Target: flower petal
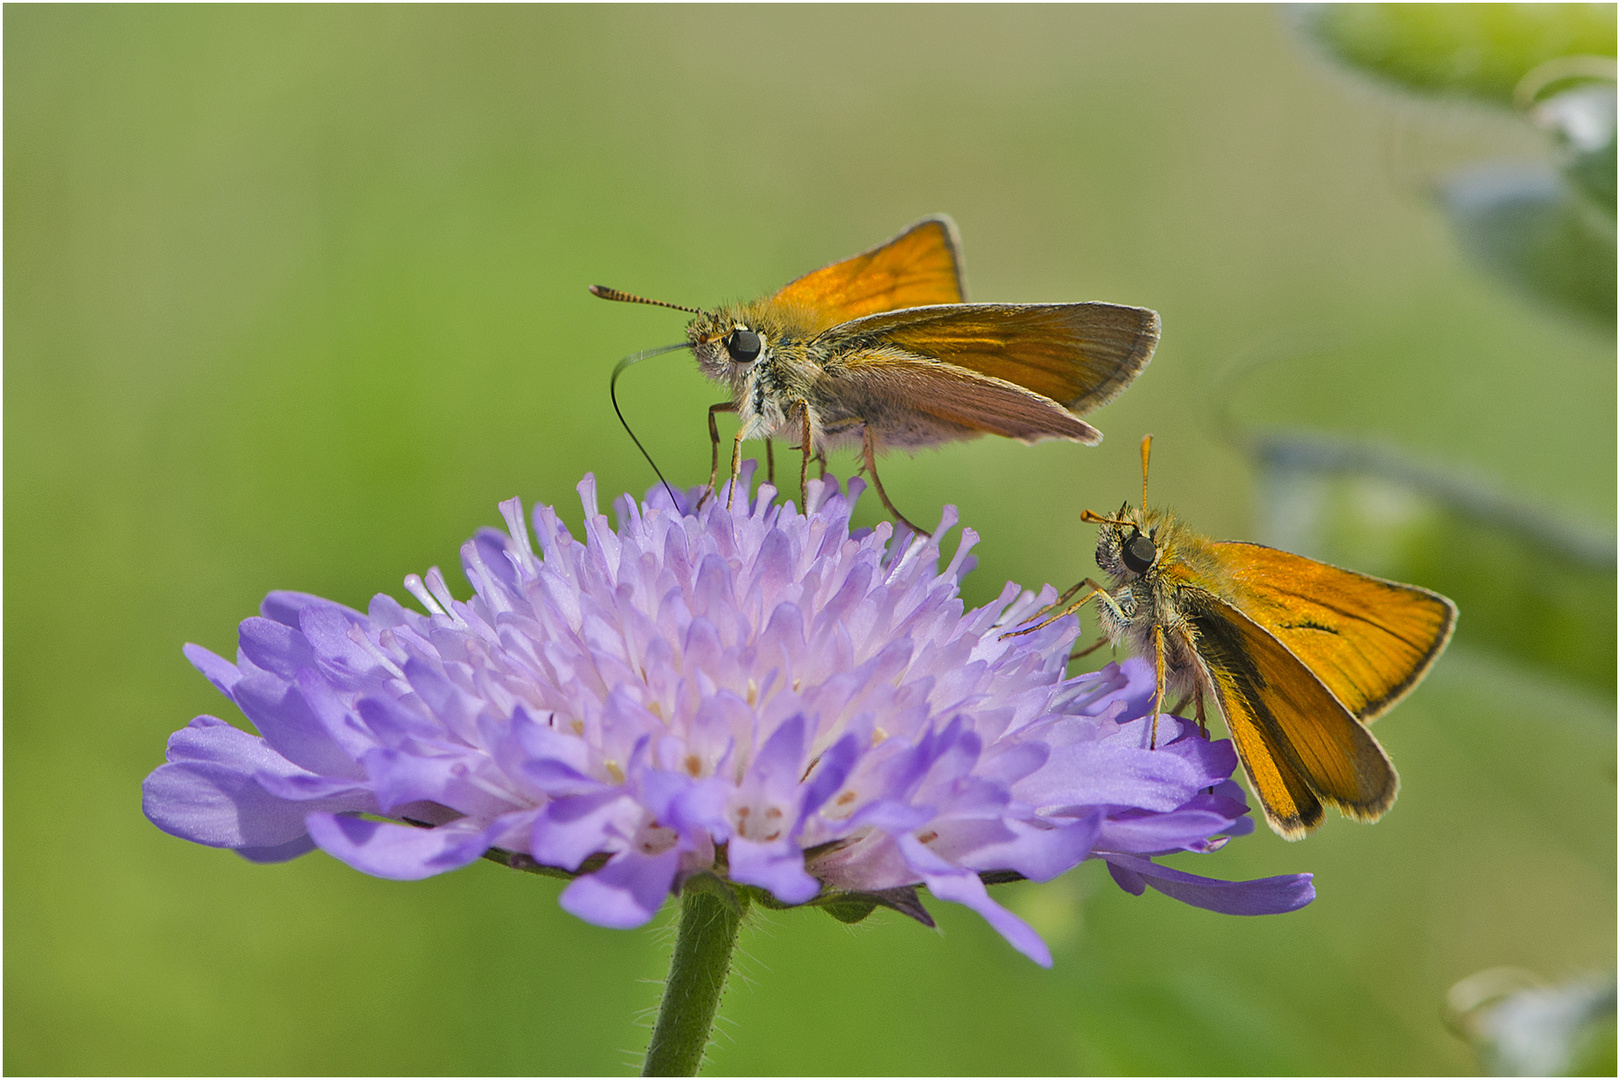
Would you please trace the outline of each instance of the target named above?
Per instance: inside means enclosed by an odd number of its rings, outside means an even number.
[[[609,928],[631,929],[649,922],[669,894],[679,862],[679,852],[673,848],[658,855],[648,856],[632,851],[623,852],[595,872],[577,878],[562,891],[559,902],[563,909],[588,922]]]
[[[151,821],[166,833],[209,846],[240,849],[277,847],[305,836],[305,816],[313,810],[370,810],[376,808],[371,793],[356,785],[324,787],[324,794],[306,799],[288,799],[266,790],[255,777],[266,776],[324,782],[322,778],[293,766],[260,739],[213,717],[201,716],[170,738],[169,762],[148,776],[142,786],[142,809]]]
[[[806,871],[803,854],[795,844],[784,842],[769,844],[759,843],[735,837],[728,844],[729,876],[735,881],[768,889],[778,900],[788,904],[806,903],[820,892],[820,883]]]
[[[296,686],[266,670],[254,668],[246,671],[234,688],[234,697],[238,705],[271,747],[289,761],[312,772],[361,779],[365,773],[332,737]]]
[[[203,647],[188,643],[183,648],[183,655],[225,696],[234,700],[233,689],[241,674],[236,666]]]
[[[914,838],[909,836],[899,838],[899,843],[909,863],[918,870],[930,891],[940,898],[962,904],[977,912],[1016,949],[1043,967],[1051,967],[1053,962],[1050,952],[1040,935],[1019,918],[992,900],[977,874],[955,868],[936,857]]]
[[[1310,873],[1277,876],[1242,882],[1231,882],[1197,876],[1158,865],[1147,859],[1109,852],[1099,854],[1106,859],[1117,881],[1130,892],[1140,896],[1143,883],[1193,906],[1225,914],[1240,915],[1274,914],[1297,910],[1316,898]],[[1120,871],[1127,875],[1122,881]]]
[[[1102,825],[1101,811],[1094,811],[1074,823],[1052,827],[1040,827],[1017,821],[1007,822],[1004,831],[1010,834],[1007,838],[959,854],[955,860],[964,866],[977,871],[1012,870],[1033,881],[1047,881],[1076,866],[1089,855]]]
[[[483,833],[487,830],[471,819],[460,819],[445,825],[427,829],[328,813],[310,814],[307,821],[309,834],[321,849],[362,872],[390,880],[418,880],[467,865],[479,858],[489,846]]]
[[[574,870],[593,853],[622,848],[625,840],[632,831],[643,812],[627,794],[615,788],[593,794],[558,799],[550,803],[534,822],[529,852],[539,863]]]
[[[1056,746],[1044,766],[1012,786],[1014,796],[1055,813],[1076,800],[1077,794],[1085,805],[1114,805],[1163,812],[1173,811],[1192,797],[1205,777],[1181,755],[1103,741]]]
[[[308,853],[316,849],[314,841],[306,834],[282,844],[268,847],[244,847],[235,849],[235,853],[253,863],[269,863],[284,862]]]

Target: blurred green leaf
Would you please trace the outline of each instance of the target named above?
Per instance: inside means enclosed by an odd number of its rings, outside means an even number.
[[[1606,208],[1611,219],[1616,215],[1616,140],[1612,127],[1607,142],[1597,149],[1576,154],[1566,168],[1566,174],[1572,183],[1600,208]],[[1614,100],[1611,95],[1610,100],[1612,106]]]
[[[1616,8],[1610,4],[1347,4],[1306,7],[1301,16],[1306,31],[1337,59],[1414,91],[1463,93],[1504,104],[1513,104],[1515,89],[1526,74],[1549,60],[1573,55],[1616,56]]]
[[[1529,294],[1612,327],[1616,316],[1616,246],[1614,218],[1598,212],[1590,199],[1580,196],[1551,169],[1534,167],[1482,166],[1457,173],[1441,184],[1440,200],[1463,244],[1472,257],[1492,273]]]
[[[1569,1072],[1573,1076],[1615,1076],[1620,1060],[1617,1044],[1617,1021],[1615,1013],[1614,990],[1612,984],[1610,989],[1607,1015],[1595,1017],[1587,1030],[1587,1037],[1582,1045],[1577,1046]]]
[[[1448,993],[1448,1020],[1456,1031],[1473,1044],[1489,1074],[1501,1076],[1576,1075],[1614,1075],[1616,1057],[1615,1038],[1616,983],[1614,978],[1584,978],[1548,987],[1531,973],[1513,968],[1495,968],[1476,973],[1456,983]]]
[[[1253,440],[1251,452],[1262,468],[1260,487],[1265,541],[1337,565],[1430,588],[1452,598],[1460,610],[1456,637],[1556,671],[1605,695],[1614,693],[1616,674],[1616,541],[1612,534],[1562,521],[1550,512],[1512,500],[1484,482],[1443,469],[1422,466],[1398,452],[1301,433],[1273,433]]]
[[[1614,219],[1616,210],[1616,92],[1612,79],[1606,84],[1581,86],[1554,96],[1534,106],[1530,112],[1531,119],[1540,126],[1554,132],[1569,154],[1564,174],[1575,189]]]

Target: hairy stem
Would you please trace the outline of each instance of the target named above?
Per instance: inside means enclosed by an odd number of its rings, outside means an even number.
[[[699,1070],[728,975],[732,955],[747,897],[734,893],[731,902],[711,891],[693,888],[684,891],[681,916],[671,966],[658,1016],[642,1071],[642,1076],[695,1076]]]

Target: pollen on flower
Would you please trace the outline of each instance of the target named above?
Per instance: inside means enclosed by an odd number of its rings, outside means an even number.
[[[642,855],[651,856],[659,855],[673,848],[679,840],[675,830],[662,826],[655,820],[646,824],[639,830],[634,842],[637,849]]]
[[[1156,855],[1210,849],[1251,829],[1230,744],[1183,733],[1149,749],[1153,670],[1138,660],[1067,679],[1073,618],[1016,639],[1001,636],[1055,598],[1008,584],[991,604],[965,611],[957,592],[978,537],[967,529],[949,561],[939,545],[956,521],[950,507],[931,537],[852,529],[849,515],[863,485],[811,480],[804,514],[765,485],[746,498],[672,501],[663,489],[616,503],[617,527],[598,511],[593,479],[580,484],[585,536],[577,540],[548,505],[533,509],[531,537],[516,499],[500,505],[508,531],[482,530],[460,552],[473,597],[456,601],[437,568],[405,582],[420,611],[379,594],[364,613],[307,594],[273,593],[242,627],[236,663],[187,645],[188,658],[253,723],[257,736],[207,715],[171,736],[167,760],[143,784],[144,812],[164,831],[267,863],[321,850],[381,878],[417,879],[471,864],[491,849],[572,875],[559,900],[566,910],[604,927],[642,926],[691,874],[712,874],[794,906],[833,892],[922,913],[915,889],[974,908],[1026,956],[1051,963],[1040,937],[991,898],[980,875],[1046,880],[1090,858],[1105,860],[1120,886],[1138,895],[1148,886],[1195,905],[1243,915],[1295,909],[1313,898],[1308,874],[1231,884],[1158,866]]]
[[[766,805],[762,808],[757,805],[743,805],[735,808],[732,815],[732,832],[735,839],[757,843],[773,843],[782,838],[784,811],[776,805]]]

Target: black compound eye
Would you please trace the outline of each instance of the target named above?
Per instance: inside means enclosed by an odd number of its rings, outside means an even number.
[[[1157,553],[1155,544],[1149,537],[1133,530],[1133,536],[1122,546],[1121,557],[1126,567],[1134,573],[1143,574],[1154,563]]]
[[[740,364],[753,362],[759,356],[762,346],[760,337],[756,332],[745,329],[736,329],[723,340],[731,360]]]

